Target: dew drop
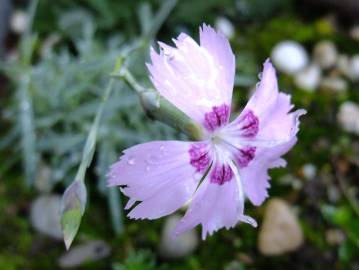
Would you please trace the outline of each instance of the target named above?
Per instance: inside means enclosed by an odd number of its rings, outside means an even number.
[[[160,148],[161,152],[162,151],[165,149],[164,145],[161,145]]]
[[[135,158],[131,157],[130,157],[127,162],[129,165],[134,165],[135,163]]]
[[[150,166],[146,166],[146,171],[149,172],[150,170]]]

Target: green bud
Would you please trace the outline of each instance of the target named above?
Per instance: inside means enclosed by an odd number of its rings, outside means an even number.
[[[63,234],[64,242],[67,250],[70,247],[76,235],[80,225],[82,216],[85,210],[87,195],[86,188],[83,181],[74,181],[66,190],[63,195],[61,205],[61,222]]]

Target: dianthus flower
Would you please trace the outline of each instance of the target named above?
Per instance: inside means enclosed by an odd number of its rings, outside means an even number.
[[[182,33],[174,41],[176,48],[159,42],[160,54],[151,49],[151,62],[148,66],[151,80],[159,93],[189,117],[202,126],[203,136],[202,141],[156,141],[140,144],[124,150],[120,160],[111,166],[108,176],[109,186],[122,186],[121,191],[130,198],[125,209],[133,208],[129,213],[129,218],[140,219],[156,219],[170,214],[185,205],[189,205],[185,214],[174,230],[177,235],[200,224],[202,225],[202,239],[223,227],[229,228],[234,226],[240,221],[257,226],[255,219],[244,214],[244,204],[246,196],[254,205],[260,205],[268,195],[269,177],[267,172],[269,168],[285,166],[286,162],[281,157],[293,147],[296,142],[300,115],[305,114],[304,110],[291,111],[293,107],[290,101],[290,95],[279,93],[275,70],[269,60],[265,62],[261,78],[252,97],[237,118],[230,122],[231,103],[235,72],[235,57],[227,39],[205,24],[200,30],[200,46],[188,35]]]

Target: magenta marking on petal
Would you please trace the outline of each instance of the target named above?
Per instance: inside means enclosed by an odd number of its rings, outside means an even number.
[[[213,131],[219,127],[227,123],[229,118],[230,110],[229,106],[225,104],[221,104],[223,105],[212,107],[212,111],[209,112],[205,114],[205,118],[204,123],[205,128],[210,131]]]
[[[239,148],[235,155],[235,158],[239,167],[242,168],[246,167],[249,163],[255,156],[256,147],[244,147],[240,149]]]
[[[238,119],[238,125],[240,125],[240,135],[243,137],[247,137],[252,138],[256,136],[258,132],[259,128],[259,120],[257,116],[250,110],[248,110],[245,114]]]
[[[205,171],[208,167],[211,160],[208,151],[208,145],[204,143],[194,143],[189,150],[190,160],[190,164],[194,167],[196,168],[197,172],[205,172]]]
[[[211,183],[216,183],[214,184],[222,185],[226,182],[230,181],[232,178],[234,174],[232,170],[228,164],[216,164],[214,168],[211,173],[210,179]]]

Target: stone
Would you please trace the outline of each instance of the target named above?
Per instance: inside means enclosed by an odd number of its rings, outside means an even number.
[[[295,214],[286,201],[277,198],[273,198],[268,201],[265,211],[263,223],[260,228],[258,240],[258,249],[262,254],[271,256],[276,255],[281,255],[298,249],[303,243],[304,239],[302,231],[297,218]]]
[[[306,163],[308,164],[304,164],[302,168],[303,175],[306,180],[313,180],[317,173],[317,169],[315,165],[311,163]]]
[[[314,64],[311,64],[311,65],[305,68],[301,71],[296,74],[294,78],[294,81],[297,87],[312,92],[318,87],[321,79],[321,70],[318,65]]]
[[[346,238],[344,233],[342,230],[338,229],[328,229],[325,233],[326,242],[330,245],[339,245],[343,242],[344,242]]]
[[[40,196],[31,204],[30,215],[30,219],[31,223],[35,230],[54,239],[58,240],[62,240],[62,230],[60,220],[61,220],[60,209],[61,200],[61,196],[57,195],[50,194],[48,195],[44,195]]]
[[[21,10],[18,10],[14,12],[11,18],[10,25],[12,31],[18,34],[25,32],[28,22],[28,17],[27,13]]]
[[[350,29],[349,33],[352,38],[357,41],[359,41],[359,25],[355,25]]]
[[[337,59],[337,61],[336,66],[340,73],[345,76],[350,78],[350,63],[349,56],[344,54],[340,54]]]
[[[37,190],[37,191],[45,193],[47,193],[51,191],[54,184],[54,183],[51,178],[52,174],[52,171],[50,167],[44,163],[40,162],[40,164],[38,167],[37,174],[34,185]]]
[[[314,48],[313,52],[313,56],[314,60],[321,68],[326,69],[331,67],[335,65],[337,61],[338,53],[336,47],[334,43],[330,41],[325,40],[317,43]]]
[[[161,257],[168,259],[172,259],[181,258],[186,256],[192,253],[197,247],[199,242],[198,237],[195,230],[192,229],[175,237],[173,232],[175,227],[182,217],[178,215],[173,215],[168,217],[167,217],[162,231],[160,243],[159,248],[159,253]]]
[[[343,92],[347,90],[348,86],[348,85],[347,81],[340,77],[323,77],[320,83],[320,88],[331,91],[336,92]]]
[[[284,73],[289,74],[294,74],[306,67],[309,61],[308,55],[304,47],[300,44],[294,41],[289,40],[287,41],[283,41],[279,43],[272,49],[271,56],[273,63],[277,69]]]
[[[231,39],[233,38],[235,34],[235,30],[233,25],[227,18],[223,17],[218,17],[215,22],[215,29],[220,32],[226,37],[229,39]]]
[[[62,268],[72,268],[80,266],[84,263],[97,261],[104,258],[108,257],[111,253],[111,249],[108,244],[101,240],[92,240],[78,246],[72,248],[67,252],[62,255],[58,260],[58,265]]]
[[[349,61],[348,71],[349,75],[350,78],[354,81],[359,81],[359,54],[352,56]]]
[[[359,135],[359,106],[355,103],[350,101],[346,101],[340,105],[339,111],[337,115],[337,119],[340,125],[345,131],[353,133]]]

